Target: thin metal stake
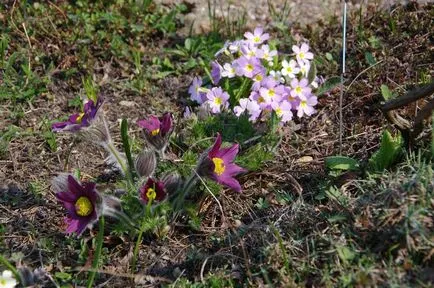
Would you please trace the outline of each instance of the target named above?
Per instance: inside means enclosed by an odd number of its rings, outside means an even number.
[[[342,59],[342,68],[340,80],[341,82],[341,88],[339,100],[339,114],[340,120],[339,118],[340,123],[339,128],[339,153],[341,156],[342,152],[342,146],[343,124],[343,116],[342,109],[343,105],[344,85],[345,64],[346,60],[346,28],[347,16],[346,18],[347,10],[347,4],[346,0],[344,1],[343,12],[343,28]]]

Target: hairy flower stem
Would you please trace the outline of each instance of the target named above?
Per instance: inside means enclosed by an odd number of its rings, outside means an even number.
[[[110,141],[104,145],[104,147],[116,160],[124,175],[126,175],[126,177],[128,181],[129,186],[133,187],[134,185],[131,173],[130,172],[126,165],[125,160],[124,162],[122,158],[119,153],[119,152],[114,145],[113,142]]]
[[[196,184],[198,180],[197,174],[193,173],[185,183],[180,192],[176,197],[173,203],[174,203],[174,210],[177,211],[181,210],[182,207],[186,198],[190,193],[192,189]]]
[[[104,227],[105,223],[103,214],[99,219],[99,229],[97,238],[95,253],[92,265],[92,270],[88,280],[87,287],[88,288],[89,288],[93,287],[93,283],[97,272],[100,259],[102,250],[104,235]]]
[[[145,227],[147,223],[147,221],[151,216],[151,210],[152,200],[149,200],[147,204],[145,210],[145,217],[143,217],[141,225],[138,236],[133,253],[132,266],[132,273],[135,273],[137,257],[139,248],[142,241],[143,234],[145,230]]]

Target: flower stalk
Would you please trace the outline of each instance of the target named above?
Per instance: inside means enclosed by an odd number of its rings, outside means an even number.
[[[87,287],[88,288],[94,287],[93,286],[93,285],[98,268],[102,250],[104,235],[104,227],[105,223],[103,214],[99,219],[99,229],[97,238],[96,247],[95,253],[92,265],[92,270],[88,280]]]

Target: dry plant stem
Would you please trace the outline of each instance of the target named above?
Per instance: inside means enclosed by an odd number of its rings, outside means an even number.
[[[96,249],[94,259],[92,265],[92,270],[89,279],[88,278],[87,288],[89,288],[93,287],[93,283],[98,269],[98,266],[102,250],[104,235],[104,224],[105,226],[104,216],[102,215],[99,219],[99,228],[96,245]]]
[[[344,83],[345,65],[346,58],[345,60],[346,54],[346,19],[347,5],[346,1],[344,1],[343,12],[343,30],[342,51],[342,70],[340,79],[341,83],[341,88],[339,100],[339,154],[342,154],[342,144],[343,124],[343,115],[342,111],[343,107]]]

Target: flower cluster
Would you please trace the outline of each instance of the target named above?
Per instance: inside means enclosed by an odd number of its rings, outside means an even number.
[[[218,134],[214,145],[202,154],[196,168],[190,176],[189,180],[184,182],[178,174],[174,172],[166,173],[159,178],[154,175],[158,162],[157,153],[161,156],[160,160],[164,160],[164,151],[169,143],[169,139],[173,131],[173,115],[168,112],[159,117],[152,115],[147,118],[137,121],[137,125],[143,129],[144,137],[148,144],[148,148],[144,149],[135,157],[135,161],[130,157],[128,161],[125,156],[116,149],[111,140],[100,144],[109,152],[112,159],[121,170],[128,184],[127,189],[136,193],[134,198],[140,201],[148,212],[145,218],[149,216],[150,206],[165,201],[170,197],[183,200],[197,182],[197,176],[207,177],[219,183],[236,191],[241,191],[241,186],[234,177],[245,170],[232,163],[238,152],[238,145],[235,144],[229,148],[221,148],[222,140],[220,134]],[[81,182],[70,174],[61,174],[53,179],[52,186],[57,198],[68,211],[68,216],[64,219],[67,225],[66,232],[81,234],[103,215],[113,216],[129,222],[129,217],[121,211],[121,201],[114,197],[100,193],[96,189],[96,184],[91,182]],[[84,112],[80,114],[74,114],[68,121],[54,124],[52,129],[57,132],[66,131],[88,136],[91,134],[82,132],[97,130],[99,121],[105,123],[104,115],[97,110],[102,105],[89,100],[84,107]],[[107,126],[105,124],[105,132],[107,139],[111,139]],[[92,141],[92,137],[86,137],[85,139]]]
[[[211,82],[215,87],[203,87],[203,82],[201,78],[195,77],[189,89],[189,93],[192,100],[208,108],[212,114],[220,113],[226,109],[231,109],[239,118],[244,112],[248,114],[250,121],[254,122],[263,119],[274,112],[282,124],[293,119],[293,113],[296,113],[298,117],[309,116],[316,112],[314,107],[317,103],[317,98],[312,92],[322,81],[312,73],[309,73],[313,64],[313,53],[309,51],[309,47],[305,42],[299,46],[293,45],[291,58],[279,54],[277,50],[268,43],[269,34],[264,32],[262,28],[258,27],[252,32],[244,33],[245,39],[226,43],[222,49],[216,53],[217,60],[211,62]]]

